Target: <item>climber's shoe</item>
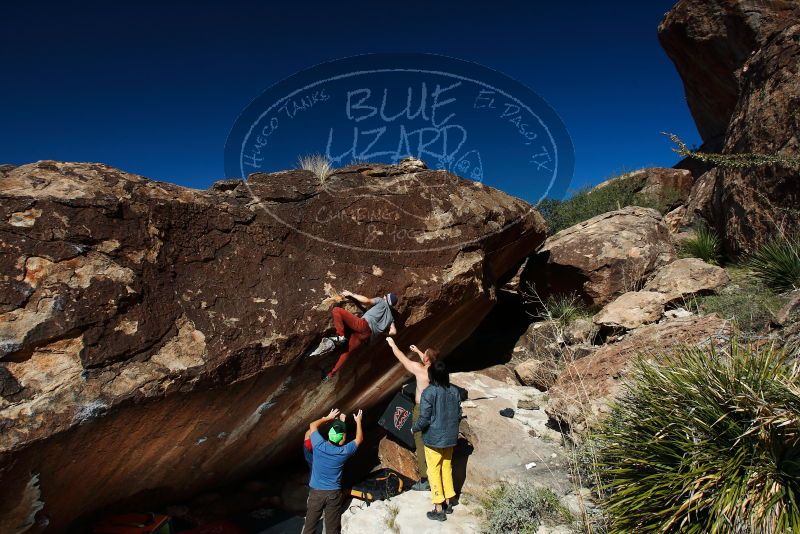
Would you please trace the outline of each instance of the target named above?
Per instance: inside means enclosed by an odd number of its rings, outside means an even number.
[[[328,337],[323,337],[319,344],[315,350],[308,354],[308,357],[315,357],[332,351],[336,348],[336,344],[333,339]]]
[[[447,518],[444,509],[441,511],[436,511],[435,509],[431,511],[428,511],[426,515],[428,519],[439,521],[446,521]]]

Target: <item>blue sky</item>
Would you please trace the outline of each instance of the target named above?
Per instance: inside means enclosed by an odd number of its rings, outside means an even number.
[[[42,159],[102,162],[156,179],[201,188],[224,176],[223,148],[230,129],[240,111],[269,86],[305,68],[329,60],[371,52],[430,52],[476,62],[501,72],[531,88],[551,105],[564,121],[575,148],[574,187],[598,182],[615,173],[651,165],[671,166],[678,160],[662,131],[675,132],[692,145],[700,140],[687,108],[680,79],[657,41],[656,26],[674,2],[658,0],[615,2],[500,2],[490,5],[484,2],[220,2],[88,2],[66,3],[24,2],[0,7],[3,29],[0,36],[0,163],[24,163]]]

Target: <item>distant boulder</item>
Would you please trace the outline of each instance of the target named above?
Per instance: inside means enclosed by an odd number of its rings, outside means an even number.
[[[658,269],[653,276],[644,286],[644,290],[662,293],[666,296],[666,302],[673,302],[699,294],[712,292],[730,282],[730,277],[724,268],[709,264],[698,258],[682,258]]]
[[[601,307],[627,291],[639,289],[651,273],[675,258],[675,251],[670,239],[668,230],[658,212],[652,209],[636,207],[627,207],[620,210],[605,213],[561,231],[547,239],[542,247],[529,259],[521,279],[522,287],[533,286],[542,299],[551,294],[561,294],[576,292],[590,307]]]

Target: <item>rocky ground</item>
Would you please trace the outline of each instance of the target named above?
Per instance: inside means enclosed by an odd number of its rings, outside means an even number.
[[[469,398],[462,403],[464,417],[461,427],[461,437],[469,444],[468,451],[457,455],[454,461],[456,486],[460,488],[460,504],[446,522],[440,524],[426,519],[425,512],[431,509],[430,492],[410,491],[394,498],[367,506],[350,507],[343,519],[343,531],[352,534],[375,532],[375,525],[386,525],[386,532],[407,533],[457,533],[478,532],[483,518],[480,501],[487,489],[501,482],[530,484],[550,489],[559,496],[578,522],[584,513],[595,508],[587,490],[571,480],[570,470],[575,461],[568,448],[563,446],[561,433],[548,426],[548,417],[542,408],[547,399],[539,389],[496,379],[479,372],[452,374],[451,382],[468,390]],[[384,461],[384,465],[402,470],[404,464],[414,464],[413,454],[403,448]],[[575,526],[570,524],[541,526],[538,533],[572,532]],[[500,414],[506,409],[514,411],[510,418]]]

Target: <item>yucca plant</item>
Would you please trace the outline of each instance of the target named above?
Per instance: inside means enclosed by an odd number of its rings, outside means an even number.
[[[787,291],[800,288],[800,239],[796,238],[780,237],[772,240],[763,245],[752,255],[750,264],[755,275],[771,288],[778,291]]]
[[[544,309],[545,316],[562,324],[566,325],[581,316],[587,315],[586,308],[577,293],[574,292],[565,294],[552,295],[547,298],[544,303]]]
[[[721,243],[719,238],[715,232],[703,226],[696,229],[694,236],[682,242],[680,246],[680,252],[683,257],[693,257],[701,259],[708,263],[718,265],[721,259]]]
[[[734,341],[723,352],[708,348],[687,348],[654,364],[641,360],[633,368],[628,385],[598,434],[603,446],[598,455],[607,496],[604,507],[611,519],[610,532],[709,533],[779,533],[800,532],[800,380],[797,366],[788,364],[786,353],[768,346],[741,345]]]

